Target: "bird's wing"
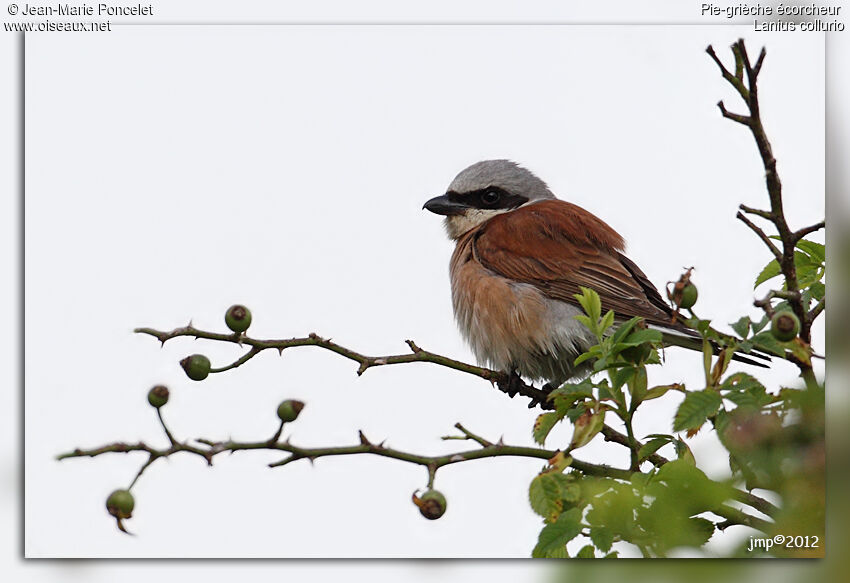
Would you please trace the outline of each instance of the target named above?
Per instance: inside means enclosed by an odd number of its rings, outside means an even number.
[[[549,200],[521,207],[508,213],[498,215],[486,222],[476,234],[473,243],[474,257],[486,268],[508,279],[533,285],[548,297],[573,304],[578,303],[574,296],[582,286],[593,289],[599,294],[603,312],[612,309],[620,320],[640,315],[649,324],[663,331],[666,343],[696,350],[702,350],[702,341],[697,333],[672,319],[672,311],[646,276],[634,263],[622,254],[623,239],[605,223],[590,213],[565,201]],[[747,357],[735,354],[733,359],[760,367],[767,366],[751,358],[768,361],[770,357],[753,351]]]
[[[613,229],[592,214],[579,207],[561,200],[548,200],[522,207],[490,219],[477,233],[473,243],[475,256],[484,267],[509,279],[533,285],[548,297],[573,304],[578,304],[574,296],[581,286],[593,289],[599,294],[604,311],[612,308],[620,319],[641,316],[649,323],[673,329],[682,327],[672,323],[670,310],[649,280],[637,266],[622,254],[623,240]]]

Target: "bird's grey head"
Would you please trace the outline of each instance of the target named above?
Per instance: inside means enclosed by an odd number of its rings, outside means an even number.
[[[445,225],[450,238],[455,239],[498,214],[504,213],[524,205],[543,200],[555,198],[545,183],[530,171],[509,160],[502,159],[477,162],[460,172],[450,184],[446,194],[429,200],[424,206],[428,210],[446,216]]]

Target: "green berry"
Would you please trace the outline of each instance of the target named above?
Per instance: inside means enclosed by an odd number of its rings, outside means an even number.
[[[771,332],[777,340],[785,342],[793,340],[800,333],[800,323],[798,318],[792,311],[784,310],[776,313],[771,320]]]
[[[435,520],[440,518],[446,512],[447,506],[447,502],[445,496],[437,490],[429,489],[423,494],[421,498],[414,493],[413,498],[413,502],[419,508],[421,515],[430,520]]]
[[[251,313],[245,306],[236,304],[230,307],[225,314],[225,322],[229,329],[238,334],[247,330],[251,323],[252,318]]]
[[[695,285],[688,283],[681,289],[681,294],[677,303],[678,307],[682,309],[691,309],[695,304],[698,297],[698,291]]]
[[[206,356],[199,354],[195,354],[181,360],[180,364],[190,379],[197,381],[204,380],[209,374],[211,367],[210,361]]]
[[[131,518],[134,507],[134,498],[128,490],[120,489],[112,492],[109,496],[106,502],[106,506],[109,514],[120,520],[120,519]]]
[[[277,410],[277,414],[281,421],[286,422],[291,422],[296,419],[305,405],[303,402],[296,400],[286,400],[281,402]]]
[[[158,409],[166,404],[169,398],[169,391],[167,387],[161,385],[157,385],[150,389],[147,396],[150,405]]]

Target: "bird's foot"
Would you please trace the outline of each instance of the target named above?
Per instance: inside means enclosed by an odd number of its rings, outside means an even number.
[[[510,373],[503,373],[502,378],[496,382],[497,388],[512,398],[518,394],[530,398],[531,402],[528,404],[528,408],[533,408],[539,406],[544,409],[554,409],[552,403],[547,401],[548,396],[557,386],[547,382],[540,390],[531,385],[525,383],[516,371],[511,370]]]
[[[512,370],[507,374],[507,378],[498,382],[497,383],[498,388],[512,398],[518,394],[525,385],[521,378],[516,371]]]
[[[557,386],[550,383],[546,383],[546,384],[542,386],[540,390],[536,390],[532,396],[531,395],[531,400],[528,406],[529,409],[533,408],[539,405],[543,406],[546,401],[548,396],[551,392],[557,388]]]

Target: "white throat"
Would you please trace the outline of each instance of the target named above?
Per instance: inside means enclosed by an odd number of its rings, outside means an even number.
[[[482,209],[470,208],[462,214],[450,216],[447,216],[444,223],[445,228],[450,239],[455,240],[459,239],[462,235],[497,215],[505,213],[513,209]]]

